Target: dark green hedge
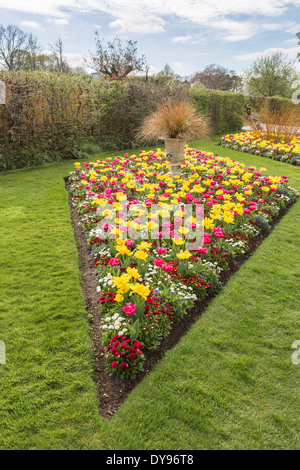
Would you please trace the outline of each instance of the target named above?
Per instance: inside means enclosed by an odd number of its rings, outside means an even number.
[[[214,132],[218,134],[223,132],[240,130],[243,125],[243,118],[248,98],[243,93],[233,93],[214,90],[208,90],[191,86],[190,92],[191,100],[196,106],[199,112],[206,114],[210,119]]]

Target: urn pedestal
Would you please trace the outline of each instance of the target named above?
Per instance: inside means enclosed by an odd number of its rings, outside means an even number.
[[[171,170],[170,170],[169,174],[173,179],[175,175],[180,175],[179,170],[179,166],[184,160],[184,151],[186,143],[186,140],[182,139],[176,139],[164,138],[166,153],[166,158],[169,162],[171,166]]]

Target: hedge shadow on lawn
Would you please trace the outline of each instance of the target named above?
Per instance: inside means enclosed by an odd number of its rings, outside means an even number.
[[[96,280],[93,262],[90,251],[81,222],[81,218],[69,188],[68,176],[65,180],[65,187],[68,194],[71,221],[78,250],[81,276],[81,284],[86,304],[87,317],[90,320],[94,362],[94,379],[99,400],[99,413],[104,418],[111,418],[119,408],[133,389],[138,385],[145,375],[149,374],[157,362],[161,360],[167,351],[173,348],[199,318],[211,301],[218,293],[208,294],[206,298],[200,301],[196,301],[194,306],[184,317],[173,322],[170,332],[156,350],[142,349],[145,353],[144,371],[138,372],[135,379],[122,379],[116,376],[110,376],[105,366],[105,356],[102,352],[100,323],[101,319]],[[270,229],[266,232],[261,232],[255,237],[249,239],[248,251],[230,261],[227,269],[221,272],[219,279],[224,287],[229,279],[256,250],[272,231],[292,206],[294,202],[280,211],[278,215],[274,216],[270,224]]]

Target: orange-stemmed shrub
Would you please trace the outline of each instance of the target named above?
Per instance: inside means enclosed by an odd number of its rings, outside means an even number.
[[[259,111],[259,114],[261,129],[257,129],[256,123],[250,119],[247,119],[247,123],[252,129],[254,137],[276,142],[290,142],[300,130],[300,106],[289,102],[284,103],[280,106],[274,106],[270,101],[264,101]]]

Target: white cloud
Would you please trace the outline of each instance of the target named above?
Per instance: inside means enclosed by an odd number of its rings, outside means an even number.
[[[242,22],[224,19],[217,22],[215,26],[219,30],[223,31],[223,39],[230,42],[234,42],[248,39],[255,36],[259,33],[266,31],[272,31],[279,30],[282,26],[278,23],[261,23],[257,21],[254,22],[250,21],[246,21]]]
[[[127,32],[132,32],[144,34],[153,34],[157,33],[164,32],[165,21],[158,16],[152,15],[145,15],[145,16],[137,14],[122,14],[119,18],[110,23],[109,22],[109,27],[117,29],[120,33]]]
[[[289,44],[298,44],[298,40],[295,36],[295,38],[286,39],[284,42],[284,43]]]
[[[183,66],[183,64],[181,62],[175,61],[170,64],[172,67],[178,68],[182,68]]]
[[[62,9],[65,8],[72,7],[72,1],[64,0],[42,0],[44,1],[36,0],[25,1],[23,0],[9,0],[11,1],[4,0],[0,0],[0,8],[11,10],[43,15],[50,16],[61,17],[65,17],[70,16]]]
[[[73,67],[81,66],[81,67],[83,66],[83,62],[82,57],[80,54],[76,53],[64,53],[64,56],[69,64]]]
[[[44,29],[35,21],[23,21],[22,20],[21,25],[24,27],[32,29],[39,30]]]
[[[218,18],[223,18],[229,15],[237,15],[237,13],[242,15],[269,16],[278,16],[287,10],[291,6],[300,7],[300,0],[261,0],[257,2],[250,0],[206,0],[199,1],[191,0],[173,0],[172,2],[164,0],[127,0],[125,3],[124,0],[42,0],[29,0],[31,1],[17,0],[0,0],[0,7],[18,11],[31,12],[44,15],[55,16],[66,16],[64,9],[70,11],[79,11],[83,12],[100,11],[111,14],[116,17],[129,11],[138,14],[145,16],[153,14],[156,15],[172,15],[202,24],[204,22]]]
[[[191,41],[192,40],[192,36],[191,35],[187,35],[185,36],[179,36],[172,39],[172,42],[176,43],[180,43],[184,44]]]
[[[299,32],[300,28],[299,22],[298,24],[294,23],[289,23],[286,27],[285,32],[292,34],[297,34]]]
[[[299,51],[299,47],[294,47],[290,48],[269,48],[263,51],[249,53],[245,54],[237,55],[234,58],[240,61],[253,61],[257,59],[258,57],[270,55],[274,53],[279,51],[287,55],[288,58],[292,60],[296,58]]]
[[[108,0],[27,0],[0,0],[0,8],[48,16],[52,18],[65,19],[70,17],[72,12],[91,13],[97,15],[98,11],[111,16],[110,27],[122,32],[131,32],[143,34],[164,32],[166,22],[178,19],[189,22],[200,27],[210,28],[211,32],[219,30],[223,39],[230,42],[248,39],[264,31],[277,29],[283,14],[287,14],[290,8],[300,7],[300,0],[262,0],[258,1],[248,0],[174,0],[170,1],[164,0]],[[290,25],[285,26],[291,31],[298,27],[294,21],[290,21]],[[276,18],[276,22],[270,20]],[[177,37],[182,38],[190,35]]]
[[[64,26],[68,24],[69,24],[69,20],[65,18],[49,18],[46,20],[48,23],[52,23],[56,26],[61,27],[59,26]]]

